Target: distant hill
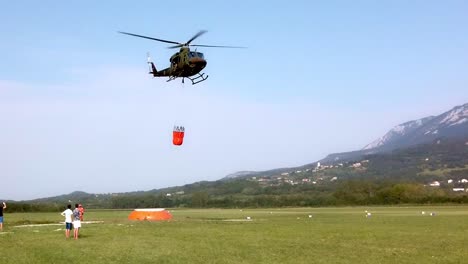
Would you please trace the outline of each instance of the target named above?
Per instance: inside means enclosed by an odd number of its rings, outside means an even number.
[[[270,176],[283,173],[286,172],[296,169],[297,168],[277,168],[279,169],[275,169],[264,171],[242,171],[230,174],[224,177],[222,180],[226,180],[240,178],[253,177],[257,175],[262,176]]]
[[[240,172],[236,172],[228,175],[223,178],[224,179],[229,179],[241,177],[250,175],[254,175],[259,173],[261,172],[253,171],[238,171]]]
[[[368,150],[372,149],[380,151],[389,150],[406,147],[418,144],[430,142],[438,138],[461,138],[468,135],[468,103],[463,105],[454,107],[454,108],[438,116],[433,116],[427,117],[417,120],[404,123],[395,127],[382,137],[367,145],[362,150]]]
[[[414,133],[419,129],[434,119],[434,116],[430,116],[416,120],[407,122],[394,127],[388,132],[383,136],[369,144],[364,147],[363,150],[367,150],[379,148],[385,148],[389,149],[393,148],[397,145],[401,145],[401,141],[406,137]]]
[[[88,199],[96,196],[93,194],[88,193],[80,191],[76,191],[69,194],[56,196],[52,197],[36,199],[31,201],[38,202],[48,201],[61,202],[67,203],[69,202],[71,203],[75,201],[79,201],[84,199]]]
[[[460,139],[468,136],[468,103],[457,107],[437,116],[432,116],[426,117],[416,120],[406,122],[396,126],[380,138],[366,145],[363,149],[349,152],[338,153],[330,154],[319,162],[327,164],[352,160],[361,158],[366,155],[381,153],[425,143],[429,143],[437,139]]]

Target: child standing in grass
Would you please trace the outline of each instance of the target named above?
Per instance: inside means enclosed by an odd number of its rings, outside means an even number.
[[[60,214],[63,216],[65,216],[65,226],[66,228],[65,232],[66,238],[69,238],[70,234],[70,232],[72,225],[72,217],[73,213],[71,209],[71,204],[68,204],[67,209],[63,212]]]
[[[84,209],[85,208],[81,205],[83,204],[79,204],[80,217],[80,221],[83,221]]]

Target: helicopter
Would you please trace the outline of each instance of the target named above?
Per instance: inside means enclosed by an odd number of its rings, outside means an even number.
[[[203,45],[191,44],[191,42],[207,32],[206,30],[201,30],[186,42],[184,43],[145,36],[126,32],[118,31],[118,33],[129,35],[131,36],[143,38],[176,45],[168,47],[170,49],[180,48],[180,50],[171,56],[169,60],[172,66],[159,71],[158,72],[148,53],[148,63],[150,67],[150,73],[155,77],[168,77],[167,82],[174,80],[177,78],[182,78],[182,84],[185,78],[189,79],[192,83],[192,85],[199,83],[206,80],[209,77],[203,73],[199,73],[206,67],[207,63],[204,57],[204,54],[200,52],[190,50],[190,46],[199,47],[231,48],[244,48],[246,47],[230,46]]]

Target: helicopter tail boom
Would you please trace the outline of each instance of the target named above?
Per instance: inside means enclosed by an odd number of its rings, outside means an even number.
[[[158,72],[153,62],[149,62],[150,66],[150,71],[149,73],[156,77],[157,75],[158,77]]]

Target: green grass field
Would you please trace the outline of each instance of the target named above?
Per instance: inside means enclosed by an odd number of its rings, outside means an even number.
[[[85,221],[103,221],[103,223],[83,224],[80,240],[64,239],[64,225],[44,225],[25,227],[19,225],[57,223],[64,220],[60,213],[20,213],[10,214],[6,210],[4,229],[0,236],[0,263],[164,263],[440,263],[468,263],[468,206],[446,207],[369,207],[270,209],[208,209],[204,210],[186,209],[171,209],[174,218],[167,222],[134,222],[126,219],[130,211],[86,211]],[[365,218],[365,209],[372,213],[371,217]],[[435,212],[436,216],[429,216],[429,212]],[[422,216],[421,211],[427,212]]]

